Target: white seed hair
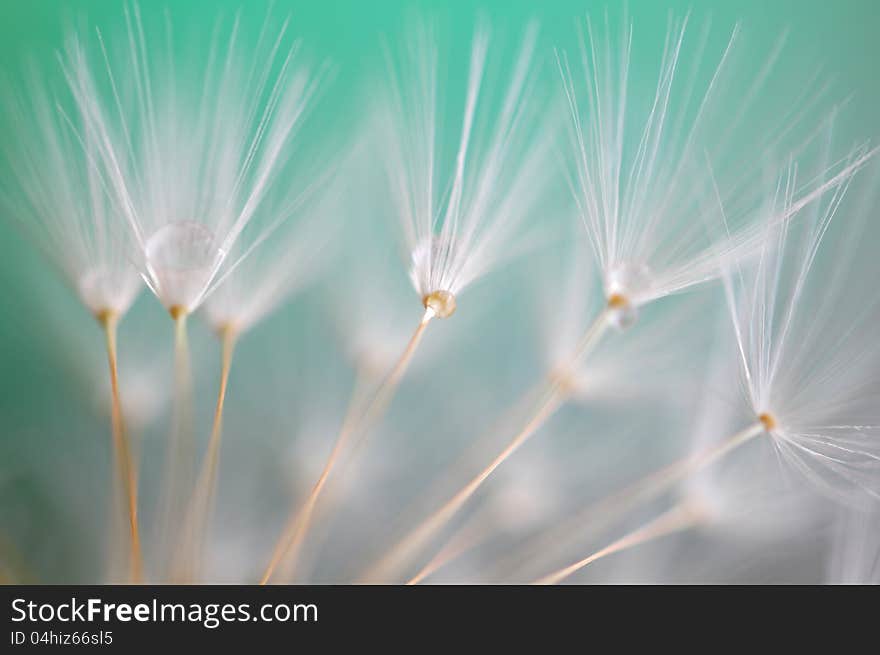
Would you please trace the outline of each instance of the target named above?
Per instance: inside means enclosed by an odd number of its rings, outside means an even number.
[[[74,124],[62,98],[47,87],[45,72],[32,65],[28,69],[25,94],[6,91],[4,106],[17,139],[10,144],[7,153],[13,178],[0,194],[6,213],[23,227],[25,231],[59,269],[85,306],[96,315],[107,311],[121,316],[129,309],[142,286],[136,269],[126,257],[125,234],[115,207],[96,167],[97,142],[95,133],[82,125]]]
[[[755,416],[766,414],[773,418],[772,441],[780,458],[808,477],[823,490],[847,499],[865,492],[875,496],[880,495],[880,405],[877,395],[880,358],[875,329],[878,308],[876,298],[866,297],[847,273],[855,270],[860,234],[860,212],[848,206],[841,221],[848,222],[840,242],[828,244],[830,233],[836,234],[832,222],[841,211],[848,183],[837,188],[821,202],[803,209],[797,221],[779,223],[774,216],[791,211],[798,170],[794,165],[781,177],[764,225],[765,237],[755,264],[729,267],[723,278],[736,338],[745,401]],[[837,243],[846,243],[843,258],[821,257]],[[877,262],[873,252],[865,261]]]
[[[101,169],[131,232],[137,265],[144,280],[166,307],[193,312],[216,287],[221,278],[242,261],[282,217],[266,215],[266,203],[292,153],[292,145],[325,71],[299,62],[299,43],[288,44],[289,20],[276,29],[267,17],[254,49],[246,52],[239,43],[240,24],[237,17],[227,32],[218,24],[207,52],[192,56],[192,71],[176,60],[171,28],[166,26],[166,52],[149,50],[137,5],[132,14],[126,11],[126,41],[117,53],[98,31],[96,53],[90,53],[83,39],[71,38],[62,61],[69,82],[85,120],[98,137]]]
[[[434,31],[424,25],[416,25],[408,42],[397,57],[387,50],[391,84],[380,110],[382,141],[391,189],[411,263],[411,282],[422,298],[437,291],[455,295],[516,251],[511,241],[517,226],[534,212],[547,174],[546,153],[540,118],[533,115],[533,62],[537,41],[537,25],[529,24],[505,90],[496,100],[499,81],[489,79],[486,71],[490,37],[486,24],[479,24],[473,38],[463,111],[455,156],[445,160],[439,146],[450,121],[440,102],[446,97],[438,82],[442,70]]]

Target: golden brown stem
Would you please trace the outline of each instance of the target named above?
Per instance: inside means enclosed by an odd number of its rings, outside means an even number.
[[[377,391],[375,396],[365,410],[362,422],[365,426],[369,425],[380,417],[385,411],[410,363],[423,336],[426,327],[435,316],[434,309],[427,308],[419,324],[412,335],[405,349],[397,361],[391,372]]]
[[[703,520],[703,515],[693,507],[683,503],[674,507],[638,529],[629,533],[616,541],[583,559],[537,580],[531,584],[544,585],[556,584],[595,561],[602,558],[671,534],[691,528]]]
[[[163,505],[162,542],[167,549],[166,557],[170,575],[174,564],[173,552],[176,541],[174,536],[180,528],[181,510],[181,499],[188,496],[186,488],[192,474],[194,455],[193,404],[192,376],[187,333],[187,313],[182,307],[173,307],[170,312],[174,321],[175,351],[174,397],[172,423],[166,459],[165,482]]]
[[[221,343],[221,375],[217,401],[214,416],[212,430],[205,457],[203,472],[200,477],[199,487],[203,487],[207,502],[204,508],[206,512],[210,512],[210,504],[215,492],[223,421],[223,413],[233,355],[237,338],[237,333],[233,326],[226,326],[220,331]]]
[[[261,586],[267,584],[278,566],[285,557],[290,563],[290,567],[294,565],[301,545],[305,537],[316,503],[327,480],[350,433],[349,429],[343,427],[339,434],[332,450],[319,477],[302,507],[292,513],[283,533],[276,545],[272,558],[265,571],[260,581]]]
[[[417,585],[450,562],[470,550],[486,542],[491,529],[488,524],[487,512],[479,511],[474,513],[462,527],[453,535],[439,552],[417,573],[404,584],[409,585]]]
[[[286,559],[291,569],[295,563],[300,548],[309,528],[316,503],[340,455],[351,436],[358,430],[366,430],[381,417],[391,400],[416,351],[428,324],[435,316],[434,309],[427,308],[420,322],[393,368],[361,413],[355,412],[347,417],[338,435],[333,448],[319,477],[302,507],[292,513],[273,551],[273,555],[260,580],[261,585],[267,584],[282,561]]]
[[[429,516],[397,545],[364,577],[364,582],[380,579],[393,572],[398,566],[406,561],[446,524],[452,519],[459,510],[488,477],[507,459],[556,411],[564,399],[554,389],[531,419],[497,456],[481,471],[443,505]]]
[[[185,541],[180,548],[184,561],[179,575],[187,582],[198,579],[202,552],[206,536],[215,494],[222,432],[224,407],[233,355],[238,336],[238,332],[233,325],[226,325],[219,330],[221,345],[221,367],[219,388],[211,433],[196,487],[193,493],[184,522]]]
[[[607,519],[603,522],[602,517],[618,518],[640,505],[656,499],[693,474],[709,466],[748,441],[765,432],[764,423],[759,421],[732,435],[712,447],[692,454],[651,474],[628,486],[622,490],[575,513],[554,529],[540,535],[537,540],[533,540],[524,550],[528,554],[521,557],[532,559],[534,554],[547,552],[555,545],[562,543],[568,535],[578,532],[579,526],[589,525],[595,531],[609,525]]]
[[[568,388],[561,379],[551,379],[542,401],[532,416],[523,427],[491,462],[435,512],[430,515],[393,548],[361,579],[362,583],[384,578],[392,573],[403,564],[452,519],[468,500],[493,472],[516,451],[548,420],[566,400],[569,392]],[[608,326],[608,312],[602,311],[585,333],[571,359],[572,364],[578,362],[596,345]]]
[[[127,505],[130,541],[130,580],[136,584],[142,582],[142,562],[138,522],[137,481],[137,471],[125,426],[120,400],[117,359],[117,338],[118,316],[114,311],[104,311],[97,316],[103,328],[110,375],[112,403],[111,415],[114,453],[119,478],[123,485]]]

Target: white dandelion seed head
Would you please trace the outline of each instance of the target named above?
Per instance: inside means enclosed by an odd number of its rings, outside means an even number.
[[[90,311],[97,315],[109,311],[118,315],[122,315],[130,308],[140,291],[142,283],[133,266],[123,266],[115,271],[108,267],[95,267],[85,270],[79,277],[76,283],[76,288],[81,300]]]
[[[390,88],[378,108],[381,155],[386,165],[395,211],[403,227],[413,287],[429,308],[434,302],[437,316],[452,314],[455,298],[464,288],[519,251],[511,241],[518,225],[535,211],[549,173],[547,162],[548,146],[542,118],[537,113],[532,90],[537,31],[535,24],[528,27],[508,79],[488,79],[489,39],[488,27],[481,24],[475,29],[460,122],[449,98],[455,98],[438,83],[444,78],[433,30],[418,24],[410,31],[412,38],[397,56],[389,50]],[[444,152],[445,133],[451,121],[458,128],[456,150]]]
[[[9,143],[6,153],[9,164],[9,172],[0,194],[5,211],[26,233],[60,271],[86,308],[96,315],[108,312],[121,316],[129,309],[141,289],[141,283],[136,270],[127,257],[127,236],[120,226],[119,213],[107,191],[96,166],[97,135],[77,121],[68,96],[52,88],[51,76],[31,65],[27,71],[24,93],[13,89],[10,83],[4,91],[4,105],[15,136]]]
[[[825,516],[827,507],[810,489],[796,483],[781,471],[767,436],[759,435],[755,441],[740,446],[686,478],[680,490],[681,497],[702,514],[704,527],[720,535],[739,539],[769,541],[785,539],[816,527]],[[719,346],[711,357],[702,392],[697,394],[699,411],[693,424],[692,453],[705,453],[716,447],[750,420],[749,413],[731,401],[725,392],[738,371],[731,364],[728,347],[724,340],[719,339]],[[728,333],[719,331],[719,337],[726,337]]]
[[[836,188],[823,201],[801,209],[797,221],[780,223],[774,219],[780,210],[767,212],[765,238],[756,262],[727,271],[724,281],[736,340],[744,397],[751,411],[766,424],[777,454],[821,489],[848,500],[867,494],[880,495],[880,405],[878,401],[880,354],[876,337],[877,303],[864,295],[864,275],[876,275],[876,255],[861,242],[860,227],[867,215],[876,215],[872,205],[866,213],[857,206],[867,200],[847,194],[849,182]],[[797,182],[797,170],[791,167],[776,186],[774,206],[789,214]]]
[[[178,46],[170,23],[158,30],[142,17],[138,6],[126,14],[126,29],[105,39],[100,31],[90,41],[71,36],[61,62],[87,133],[94,134],[95,157],[102,179],[129,234],[130,256],[149,287],[169,310],[195,311],[231,270],[237,266],[281,219],[268,211],[269,199],[279,193],[278,174],[290,164],[293,145],[325,71],[301,63],[298,44],[289,42],[287,21],[275,28],[267,17],[255,46],[247,49],[241,44],[241,20],[237,17],[227,29],[218,23],[209,48],[197,51]],[[233,251],[241,253],[238,259],[229,256]]]
[[[752,256],[759,245],[751,218],[762,198],[755,180],[776,152],[798,152],[815,137],[808,118],[819,109],[826,89],[815,79],[801,85],[775,71],[781,51],[782,39],[756,72],[748,69],[742,31],[737,25],[725,41],[711,38],[708,23],[702,30],[688,27],[689,18],[670,19],[654,88],[641,89],[642,70],[629,70],[633,60],[633,27],[623,20],[619,47],[606,14],[603,33],[588,18],[578,58],[559,51],[557,58],[569,110],[566,178],[602,277],[615,324],[625,326],[635,320],[638,306],[720,277],[719,256],[731,263]],[[755,101],[772,83],[774,99],[792,91],[792,104],[768,113],[766,105],[755,111]],[[804,203],[844,180],[853,170],[842,170],[827,186],[807,189],[802,196]],[[719,199],[729,213],[720,212]],[[855,169],[864,162],[850,162]]]

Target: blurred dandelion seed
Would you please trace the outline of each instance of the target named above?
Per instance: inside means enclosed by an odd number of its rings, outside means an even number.
[[[126,11],[126,42],[120,44],[118,57],[98,31],[95,73],[86,43],[71,37],[63,63],[68,82],[90,129],[95,132],[101,171],[127,224],[135,247],[132,256],[148,286],[171,313],[192,313],[286,216],[261,221],[268,200],[277,185],[278,174],[288,164],[295,139],[327,69],[300,64],[299,43],[288,44],[289,18],[275,29],[267,16],[254,48],[242,47],[238,16],[227,31],[217,24],[209,50],[191,58],[191,68],[183,68],[175,57],[171,28],[166,26],[167,49],[149,49],[137,4],[132,14]]]
[[[745,36],[737,24],[725,39],[671,14],[648,93],[640,93],[639,39],[626,13],[616,35],[606,10],[602,30],[587,18],[577,55],[555,52],[566,122],[562,171],[589,250],[581,263],[598,291],[592,299],[576,284],[545,305],[539,313],[553,350],[536,385],[494,423],[505,440],[477,458],[479,473],[433,486],[418,521],[370,565],[359,580],[423,582],[466,553],[498,570],[497,548],[519,538],[519,578],[556,585],[601,559],[698,527],[700,536],[776,539],[818,526],[829,514],[805,495],[820,490],[852,508],[834,529],[828,573],[835,582],[874,581],[880,561],[875,504],[880,497],[880,349],[875,335],[878,303],[863,281],[877,278],[865,221],[876,214],[876,194],[865,196],[860,212],[847,208],[850,182],[878,151],[863,145],[834,157],[831,134],[838,107],[826,118],[826,86],[810,65],[806,84],[776,70],[784,38],[749,72],[737,67]],[[170,18],[156,31],[135,4],[126,9],[121,37],[68,38],[59,59],[65,84],[58,93],[34,67],[5,103],[13,133],[0,203],[28,233],[101,326],[107,360],[116,503],[126,500],[129,580],[144,579],[138,502],[139,458],[127,429],[136,424],[120,389],[117,330],[144,282],[174,320],[174,394],[160,505],[156,578],[192,583],[201,579],[215,497],[232,363],[239,339],[307,284],[322,266],[337,219],[361,215],[364,206],[307,204],[330,175],[300,150],[301,133],[329,67],[307,65],[288,25],[267,15],[250,47],[245,13],[215,24],[208,42],[177,38]],[[415,22],[399,50],[386,47],[388,84],[369,113],[366,138],[382,161],[394,216],[411,285],[422,307],[415,331],[395,336],[399,324],[371,336],[358,301],[391,316],[390,284],[373,288],[346,268],[344,301],[343,338],[358,351],[353,389],[327,460],[324,443],[296,443],[301,459],[320,457],[321,470],[302,503],[297,497],[274,543],[260,584],[304,578],[309,554],[310,529],[334,499],[330,476],[351,481],[344,467],[385,417],[421,347],[429,322],[453,316],[465,290],[535,243],[521,228],[552,210],[554,117],[537,86],[538,27],[530,22],[503,76],[492,65],[488,24],[480,21],[474,32],[458,92],[441,63],[439,40],[431,24]],[[669,425],[649,424],[648,437],[674,432],[675,421],[699,417],[689,453],[595,503],[591,494],[601,484],[566,452],[589,498],[541,505],[546,486],[562,497],[575,486],[553,472],[536,484],[514,466],[508,486],[484,488],[488,479],[567,404],[616,401],[618,413],[654,417],[634,400],[665,401]],[[652,322],[648,304],[720,279],[733,332],[725,335],[735,356],[718,347],[713,379],[725,390],[735,376],[742,392],[735,414],[720,393],[690,394],[680,378],[652,370],[681,354],[670,342],[676,337],[701,361],[703,352],[681,328]],[[188,320],[199,310],[221,345],[219,381],[208,444],[199,463]],[[345,514],[344,536],[355,533],[349,518],[383,524],[390,518],[410,528],[391,502],[401,480],[423,476],[416,453],[382,482],[381,495],[356,499],[364,514]],[[251,532],[227,523],[210,545],[225,573],[233,561],[249,576],[261,546]],[[431,394],[431,404],[402,417],[400,435],[438,433],[453,414],[457,433],[477,427],[480,416],[437,410],[444,398]],[[582,540],[626,519],[631,509],[657,501],[648,521],[585,548]],[[773,452],[781,466],[762,476],[745,458]],[[342,186],[322,195],[366,202],[366,195],[346,188],[358,171],[347,171]],[[780,474],[790,469],[808,480],[790,495]],[[318,386],[295,362],[292,383]],[[602,432],[599,413],[577,431]],[[810,175],[802,171],[816,149],[822,162]],[[780,153],[791,163],[775,178]],[[668,388],[653,390],[648,370]],[[308,160],[307,174],[295,169],[296,159]],[[16,574],[17,565],[0,569],[0,578]],[[693,316],[676,309],[678,325]],[[428,550],[447,527],[446,540]]]
[[[880,467],[880,417],[875,394],[870,391],[877,381],[878,350],[871,320],[878,307],[853,289],[843,270],[852,268],[858,260],[860,226],[867,212],[852,209],[844,240],[835,244],[846,257],[839,265],[837,277],[821,277],[814,269],[847,192],[848,182],[835,189],[822,204],[814,204],[796,224],[767,222],[765,239],[757,263],[750,268],[730,265],[723,280],[737,345],[745,401],[767,431],[780,457],[826,492],[846,498],[866,493],[875,498],[880,497],[876,474]],[[776,187],[773,204],[788,212],[797,183],[797,168],[792,166]],[[838,326],[843,318],[846,322],[845,329]],[[833,243],[824,249],[833,253]]]
[[[725,287],[735,335],[746,401],[757,422],[708,450],[661,470],[608,500],[619,507],[622,501],[628,507],[654,498],[762,434],[768,435],[779,454],[823,490],[847,497],[855,491],[877,498],[873,486],[880,461],[878,425],[846,424],[856,416],[876,420],[877,405],[862,393],[876,374],[877,351],[856,330],[866,316],[863,305],[843,336],[822,323],[839,319],[846,296],[833,286],[819,285],[820,303],[828,315],[811,313],[807,317],[798,311],[809,289],[810,275],[824,239],[848,189],[848,181],[834,190],[827,200],[802,211],[805,215],[794,225],[774,221],[778,204],[789,209],[796,184],[796,169],[793,165],[780,179],[774,200],[766,214],[767,236],[758,262],[750,269],[741,266],[725,275]],[[539,581],[553,584],[634,539],[639,543],[654,530],[646,526],[611,546]],[[848,242],[847,253],[856,250]],[[799,243],[792,235],[800,231]],[[833,342],[830,349],[823,339]],[[788,340],[799,338],[792,346]]]
[[[165,26],[166,50],[148,49],[139,7],[126,11],[126,38],[117,52],[97,33],[96,76],[86,44],[73,36],[61,64],[89,131],[95,134],[97,164],[126,223],[134,246],[132,256],[145,282],[170,313],[175,323],[176,388],[166,490],[164,541],[171,539],[180,497],[185,496],[195,457],[191,378],[185,321],[287,216],[284,212],[268,221],[260,221],[279,175],[291,155],[291,146],[324,73],[298,62],[298,44],[286,45],[289,19],[276,29],[267,15],[254,48],[246,51],[240,44],[240,17],[225,31],[217,24],[209,51],[187,59],[193,69],[183,70],[176,55],[170,26]],[[237,259],[229,256],[236,248],[241,252]],[[223,407],[218,403],[217,424]]]
[[[104,335],[110,377],[112,442],[116,484],[121,484],[128,518],[130,579],[135,583],[141,580],[142,571],[137,492],[137,466],[121,408],[117,360],[117,325],[140,291],[140,282],[134,269],[124,256],[124,235],[116,228],[116,210],[103,185],[94,162],[97,149],[96,134],[86,126],[79,125],[64,106],[65,100],[37,81],[45,76],[33,66],[29,70],[28,93],[23,96],[6,89],[5,105],[21,139],[8,150],[17,189],[3,190],[0,199],[8,212],[60,270],[74,292],[99,323]]]
[[[710,166],[705,166],[704,153],[696,149],[704,112],[715,94],[718,76],[726,70],[728,55],[739,30],[735,30],[685,134],[680,119],[670,128],[674,136],[666,136],[665,126],[677,65],[688,19],[670,25],[656,94],[642,130],[630,169],[624,163],[624,136],[628,131],[624,92],[618,107],[613,80],[608,77],[615,62],[609,43],[601,54],[588,19],[588,43],[581,44],[591,112],[586,120],[581,117],[570,66],[564,56],[559,62],[570,110],[577,173],[571,187],[604,282],[605,305],[589,326],[570,357],[569,365],[553,372],[540,386],[533,415],[497,456],[465,486],[399,542],[370,571],[364,579],[387,576],[408,559],[457,513],[483,482],[564,404],[573,390],[569,371],[580,365],[612,326],[621,330],[633,325],[641,305],[691,288],[720,276],[725,266],[733,266],[759,252],[764,236],[752,223],[732,231],[723,213],[719,211],[718,187]],[[861,148],[797,194],[770,222],[775,225],[785,225],[795,214],[828,193],[837,193],[874,153]],[[618,79],[625,92],[631,34],[626,34]],[[727,228],[708,240],[706,226],[712,217]],[[668,150],[666,158],[674,162],[667,170],[656,167],[661,149]],[[683,170],[701,171],[700,177],[679,178]],[[645,205],[647,189],[659,195],[654,203]],[[681,120],[690,114],[682,110]]]

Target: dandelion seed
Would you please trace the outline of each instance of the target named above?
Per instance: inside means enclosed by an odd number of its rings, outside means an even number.
[[[387,149],[386,163],[393,197],[411,259],[410,280],[427,308],[443,319],[454,313],[459,293],[517,250],[512,241],[517,226],[535,211],[547,176],[546,147],[526,121],[533,120],[534,103],[530,99],[533,82],[533,62],[538,30],[533,23],[527,29],[505,90],[498,96],[496,84],[485,80],[490,37],[487,25],[480,24],[473,39],[463,110],[454,158],[448,159],[441,146],[440,127],[449,117],[443,115],[445,92],[438,82],[441,70],[435,32],[423,24],[413,27],[414,36],[404,53],[397,58],[388,52],[392,81],[388,106],[382,112],[383,147]]]
[[[842,258],[819,257],[821,250],[835,252],[822,246],[836,235],[831,222],[840,211],[848,185],[842,185],[823,202],[805,210],[798,223],[780,225],[768,220],[764,243],[757,263],[753,268],[730,267],[724,281],[738,348],[745,402],[769,436],[780,458],[826,491],[847,497],[865,492],[876,497],[880,494],[877,473],[880,469],[880,425],[876,392],[878,353],[871,320],[877,305],[866,297],[847,273],[858,260],[860,223],[865,214],[849,214],[850,223],[836,244]],[[788,210],[797,181],[797,170],[793,167],[777,186],[774,204]],[[834,273],[822,275],[816,262],[836,261]]]
[[[170,539],[174,514],[195,457],[191,404],[192,388],[186,333],[186,317],[200,307],[223,280],[266,238],[282,217],[266,215],[268,199],[292,153],[291,144],[306,116],[324,72],[299,63],[298,44],[289,45],[287,19],[277,29],[267,16],[254,47],[246,50],[239,44],[241,24],[237,17],[227,31],[217,24],[209,49],[178,59],[171,29],[165,26],[165,48],[152,48],[137,5],[132,13],[126,10],[126,37],[117,50],[98,31],[96,56],[92,57],[83,41],[71,37],[62,62],[68,82],[90,131],[95,132],[100,170],[129,229],[133,250],[132,257],[144,281],[170,313],[176,324],[176,398],[169,455],[165,531]]]
[[[569,109],[569,139],[573,155],[567,178],[603,281],[611,322],[619,328],[633,324],[642,305],[718,277],[718,253],[733,262],[754,252],[753,228],[746,223],[729,233],[712,228],[720,224],[715,197],[718,176],[723,177],[721,199],[730,212],[748,206],[755,198],[754,173],[743,175],[743,170],[760,172],[762,163],[773,151],[800,152],[810,140],[797,141],[800,129],[825,93],[815,82],[804,85],[803,95],[780,120],[765,127],[762,120],[752,116],[753,102],[768,84],[783,44],[782,40],[761,69],[749,78],[735,68],[743,37],[738,25],[719,54],[710,54],[709,27],[688,40],[688,17],[678,20],[670,18],[654,95],[640,96],[629,72],[634,30],[624,19],[619,52],[612,49],[611,28],[606,14],[603,34],[597,34],[589,17],[581,38],[580,67],[572,64],[566,52],[556,54]],[[746,150],[747,166],[732,153],[742,152],[745,142],[756,147]],[[853,172],[848,166],[828,186],[834,186]],[[750,79],[751,86],[743,90],[740,79]],[[704,62],[716,64],[703,72]],[[818,187],[802,193],[822,192]],[[700,75],[708,80],[701,87]]]
[[[833,219],[838,212],[849,184],[840,185],[825,201],[804,209],[798,223],[780,223],[774,220],[780,208],[788,213],[797,183],[795,166],[781,177],[773,201],[766,212],[766,237],[758,260],[752,268],[740,267],[724,276],[725,288],[733,321],[745,400],[752,417],[750,425],[723,441],[649,477],[621,495],[643,503],[720,460],[760,436],[767,435],[783,462],[787,462],[822,490],[844,498],[876,496],[877,473],[880,468],[880,429],[877,425],[876,378],[878,352],[869,336],[867,320],[876,309],[876,303],[866,303],[862,295],[847,293],[853,281],[842,273],[832,283],[812,275],[823,241],[828,237]],[[733,507],[741,515],[754,514],[733,503],[742,500],[751,477],[744,480],[735,494],[706,484],[691,486],[708,516],[730,515]],[[557,582],[607,553],[601,552],[543,578],[542,582]],[[838,246],[852,259],[857,250],[858,221]],[[840,316],[847,316],[846,330],[833,329]],[[636,533],[638,542],[654,531],[646,527]],[[805,305],[814,308],[806,314]]]
[[[631,35],[628,31],[618,67],[608,45],[601,49],[588,21],[588,42],[582,46],[582,60],[588,83],[587,117],[582,117],[570,66],[565,56],[560,57],[560,67],[571,116],[571,139],[575,149],[575,170],[569,181],[604,283],[605,306],[589,325],[572,353],[564,370],[576,369],[601,341],[610,327],[626,328],[634,324],[641,306],[719,277],[724,266],[732,266],[755,255],[762,243],[760,230],[746,219],[734,229],[719,211],[718,186],[706,159],[707,147],[703,132],[704,117],[716,102],[718,79],[727,68],[729,54],[739,30],[735,31],[704,94],[693,96],[694,80],[686,82],[682,95],[684,107],[677,118],[671,118],[672,95],[687,20],[672,24],[666,40],[657,90],[646,114],[644,125],[632,126],[625,102]],[[386,575],[406,559],[452,518],[489,476],[524,443],[566,402],[572,389],[567,377],[551,377],[532,398],[537,398],[532,415],[499,454],[466,485],[400,542],[372,569],[369,575]],[[794,194],[791,202],[771,222],[786,225],[798,211],[844,185],[874,153],[861,149]],[[729,143],[732,129],[743,127],[741,115],[717,143]],[[767,72],[761,72],[755,84],[763,83]],[[804,143],[795,144],[795,151],[807,149]],[[695,108],[687,108],[693,97],[697,98]],[[713,222],[729,229],[711,229]],[[796,124],[803,116],[787,117]],[[758,138],[777,138],[773,133]],[[636,136],[634,148],[627,145]]]
[[[275,218],[260,220],[266,201],[293,151],[290,146],[304,120],[325,71],[300,63],[299,44],[289,45],[287,20],[276,30],[267,18],[252,53],[239,45],[241,27],[238,17],[227,31],[217,26],[208,52],[188,58],[186,66],[178,60],[170,29],[166,28],[167,48],[154,48],[147,38],[137,5],[132,16],[126,11],[127,39],[116,53],[98,32],[96,55],[91,56],[85,43],[75,37],[70,40],[63,63],[70,87],[97,141],[100,167],[128,226],[135,248],[133,257],[145,282],[170,312],[192,313],[270,230]]]
[[[551,379],[558,382],[569,401],[587,406],[627,406],[663,403],[666,407],[684,411],[683,402],[694,382],[688,355],[710,347],[701,321],[719,311],[715,296],[706,290],[669,299],[664,306],[647,306],[638,324],[626,333],[628,338],[602,342],[590,355],[588,363],[572,362],[571,355],[577,348],[583,325],[600,310],[602,295],[590,262],[584,257],[585,246],[577,241],[567,257],[569,261],[562,273],[554,270],[551,275],[536,276],[534,294],[537,302],[533,313],[543,352],[543,358]]]
[[[95,133],[73,122],[69,102],[36,81],[44,77],[44,73],[31,66],[26,94],[15,91],[7,85],[5,107],[18,139],[7,151],[9,170],[18,188],[7,187],[2,194],[7,214],[18,223],[59,269],[81,301],[96,317],[108,312],[120,317],[128,311],[140,290],[141,284],[136,271],[126,257],[124,232],[120,229],[117,212],[96,168],[97,142]]]
[[[95,164],[98,147],[97,135],[86,126],[79,125],[65,100],[36,81],[44,76],[33,66],[30,71],[26,94],[18,94],[8,87],[5,105],[20,140],[12,144],[8,152],[11,173],[17,187],[2,191],[3,205],[10,216],[17,221],[58,268],[81,301],[100,323],[104,332],[111,385],[113,444],[118,483],[122,484],[128,513],[131,579],[137,583],[141,575],[140,540],[137,513],[137,468],[128,438],[122,411],[118,381],[116,336],[118,323],[133,303],[142,286],[136,272],[125,256],[125,235],[119,229],[115,205],[107,193]]]
[[[526,121],[537,28],[532,24],[527,30],[508,85],[499,102],[492,103],[491,89],[484,88],[484,76],[489,43],[488,30],[481,26],[473,39],[458,146],[452,164],[448,169],[438,152],[439,67],[434,35],[425,26],[416,26],[414,41],[399,62],[388,53],[392,77],[389,106],[382,108],[382,132],[391,190],[411,258],[410,278],[426,310],[398,361],[358,416],[344,425],[326,467],[302,511],[291,517],[261,582],[267,582],[283,559],[294,558],[306,532],[314,506],[343,446],[355,429],[363,431],[384,413],[408,367],[431,319],[449,317],[456,311],[459,292],[509,255],[513,227],[533,210],[547,169],[544,160],[546,147],[529,139]],[[484,126],[488,135],[485,143],[474,136],[473,130]],[[403,63],[415,63],[413,70],[399,74]]]

